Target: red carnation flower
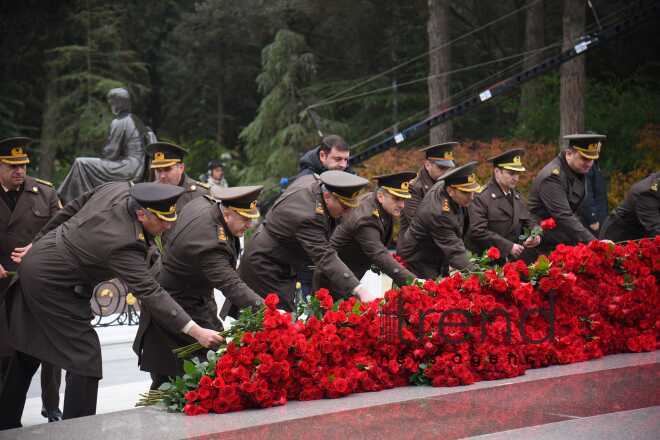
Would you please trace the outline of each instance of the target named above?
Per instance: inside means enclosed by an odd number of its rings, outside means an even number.
[[[496,247],[492,247],[488,249],[487,253],[487,257],[491,259],[492,260],[496,260],[500,259],[501,255],[499,249]]]
[[[213,382],[213,379],[207,375],[203,375],[205,376],[202,376],[199,382],[200,387],[208,387],[212,386]]]
[[[541,221],[540,223],[540,227],[545,231],[554,229],[556,226],[556,221],[551,217],[549,218]]]
[[[272,293],[269,293],[265,299],[265,303],[268,308],[272,310],[276,308],[279,303],[279,298],[276,294]]]
[[[197,392],[195,391],[190,391],[186,393],[185,393],[184,397],[186,401],[190,402],[191,403],[197,400],[198,400],[199,397]]]

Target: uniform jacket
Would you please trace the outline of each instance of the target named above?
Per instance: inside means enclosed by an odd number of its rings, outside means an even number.
[[[563,152],[544,167],[534,179],[528,200],[528,207],[533,219],[537,223],[550,217],[554,218],[557,224],[555,228],[544,232],[540,248],[545,251],[552,250],[557,244],[562,243],[573,246],[579,242],[587,242],[595,238],[591,232],[581,223],[577,213],[585,196],[584,176],[573,172],[568,165]]]
[[[585,199],[579,211],[579,216],[586,228],[595,223],[599,223],[601,228],[608,214],[607,187],[604,177],[596,161],[585,177]]]
[[[19,197],[16,205],[12,211],[2,197],[0,197],[0,264],[8,271],[16,271],[17,266],[10,258],[13,250],[18,247],[23,247],[32,242],[34,237],[56,212],[61,206],[55,190],[50,183],[27,176],[21,188],[22,193]],[[7,323],[4,317],[0,323],[0,356],[10,355],[13,351],[10,346]],[[0,294],[9,286],[10,278],[0,279]]]
[[[403,235],[409,226],[426,194],[433,186],[435,182],[427,172],[426,168],[422,167],[418,173],[417,177],[412,181],[409,187],[411,198],[406,200],[405,203],[404,209],[401,216],[399,236],[403,236]]]
[[[365,272],[372,266],[385,273],[389,276],[399,285],[403,285],[410,279],[416,277],[411,272],[401,266],[391,255],[386,247],[392,242],[393,224],[392,216],[386,212],[378,201],[375,193],[370,193],[363,196],[358,207],[351,211],[334,231],[330,241],[333,248],[337,250],[339,257],[351,270],[357,279],[361,279]],[[321,280],[318,287],[327,287],[334,291],[337,290],[325,280]],[[343,295],[348,295],[352,292],[339,292]],[[321,271],[317,269],[317,274]]]
[[[18,350],[77,374],[93,377],[102,377],[101,354],[98,338],[90,323],[91,316],[90,299],[93,287],[100,282],[117,277],[122,279],[133,293],[152,313],[153,318],[173,332],[179,331],[190,321],[190,317],[157,282],[150,273],[145,261],[149,238],[132,211],[129,193],[130,182],[115,182],[99,186],[69,203],[53,217],[41,232],[19,266],[18,277],[7,291],[9,327],[13,345]]]
[[[335,221],[328,212],[322,195],[321,182],[313,175],[303,177],[307,183],[302,186],[300,181],[286,191],[275,203],[260,226],[246,246],[239,268],[240,277],[254,290],[262,296],[274,291],[280,295],[281,307],[291,311],[293,304],[293,298],[297,273],[311,265],[319,269],[332,285],[341,291],[352,291],[360,282],[342,261],[333,247],[329,243],[331,235],[336,225]]]
[[[531,229],[534,225],[523,199],[517,190],[513,189],[508,199],[493,178],[484,190],[476,196],[468,208],[470,220],[469,242],[479,255],[492,246],[497,247],[503,257],[509,255],[514,243],[518,243],[518,239],[526,227]]]
[[[427,194],[421,204],[414,219],[403,237],[399,237],[397,252],[408,265],[411,271],[420,277],[434,279],[441,275],[446,275],[448,266],[460,270],[471,267],[463,239],[469,228],[469,217],[467,209],[456,204],[445,190],[440,181]]]
[[[660,235],[660,172],[655,172],[633,185],[623,201],[610,216],[606,224],[601,231],[601,238],[609,239],[616,242]]]
[[[161,285],[184,309],[196,323],[203,327],[221,330],[222,325],[218,318],[213,289],[218,288],[230,302],[239,308],[257,306],[263,302],[262,298],[249,288],[238,276],[236,265],[240,251],[240,243],[237,237],[233,236],[225,223],[218,202],[208,196],[192,199],[179,215],[174,231],[171,235],[163,260],[163,266],[158,279]],[[142,368],[149,371],[167,375],[179,374],[181,370],[180,361],[171,353],[172,349],[192,343],[193,339],[179,332],[170,333],[159,324],[151,322],[149,308],[143,307],[140,319],[140,324],[133,348],[140,355]],[[166,333],[165,337],[154,337],[148,333]]]
[[[6,270],[15,271],[17,266],[10,258],[12,251],[17,247],[22,247],[32,242],[35,236],[57,211],[61,207],[55,190],[51,184],[41,180],[26,176],[17,204],[13,211],[7,205],[2,197],[0,197],[0,263]]]
[[[185,191],[179,198],[176,203],[176,209],[177,213],[181,213],[184,207],[191,201],[195,199],[209,194],[209,185],[197,181],[191,178],[186,174],[184,172],[182,182],[178,185],[185,189]],[[162,241],[164,245],[168,242],[170,236],[173,232],[174,228],[162,233]]]

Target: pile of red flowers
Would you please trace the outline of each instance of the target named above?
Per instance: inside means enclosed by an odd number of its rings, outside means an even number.
[[[439,386],[452,386],[522,375],[526,369],[582,361],[613,353],[651,351],[657,349],[660,332],[660,293],[657,276],[660,271],[660,237],[616,245],[596,241],[573,247],[560,245],[548,258],[542,257],[530,267],[519,261],[467,276],[457,273],[438,282],[428,281],[422,286],[411,285],[388,291],[384,300],[363,304],[353,298],[335,304],[327,290],[319,290],[312,299],[307,317],[295,319],[277,310],[277,295],[268,295],[261,331],[245,333],[218,353],[210,352],[207,360],[187,361],[185,377],[174,380],[161,389],[161,399],[173,410],[181,410],[190,415],[212,412],[220,413],[285,404],[289,400],[306,400],[341,397],[353,393],[379,390],[412,384]]]

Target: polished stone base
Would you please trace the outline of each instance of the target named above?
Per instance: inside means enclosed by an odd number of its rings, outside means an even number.
[[[154,408],[142,408],[2,432],[0,439],[67,439],[80,438],[109,439],[156,439],[161,440],[191,438],[217,439],[342,438],[434,438],[462,438],[469,437],[506,439],[541,438],[545,439],[586,438],[600,439],[615,438],[656,439],[660,428],[660,352],[617,355],[588,362],[527,371],[524,376],[505,380],[481,382],[469,386],[448,388],[410,387],[353,395],[341,399],[306,402],[291,402],[281,407],[227,414],[190,417],[178,414],[169,414]]]

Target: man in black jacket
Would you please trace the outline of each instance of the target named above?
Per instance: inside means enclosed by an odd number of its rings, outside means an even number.
[[[305,175],[314,174],[320,174],[325,171],[331,170],[348,171],[348,161],[350,153],[348,145],[343,138],[337,135],[329,135],[324,137],[321,143],[313,149],[306,152],[301,158],[299,162],[300,171],[292,180]]]

